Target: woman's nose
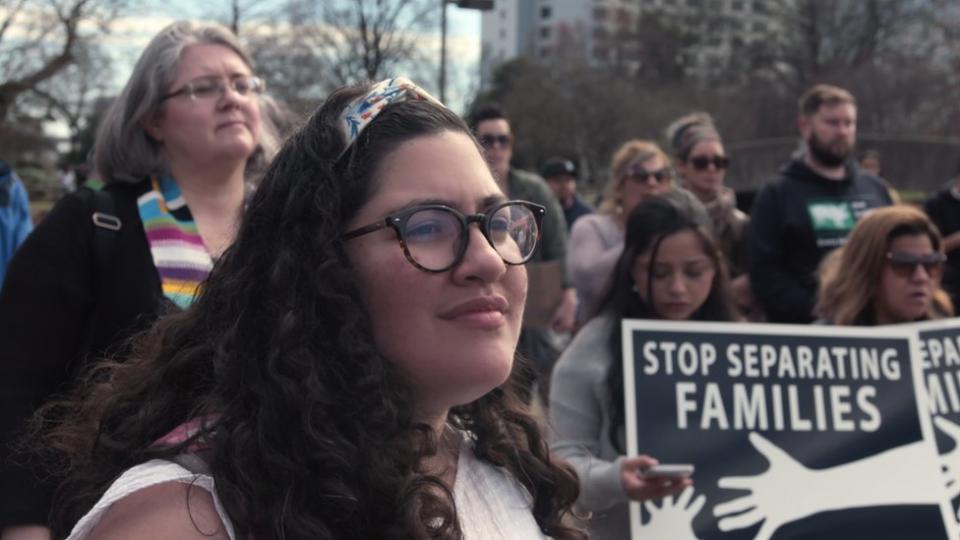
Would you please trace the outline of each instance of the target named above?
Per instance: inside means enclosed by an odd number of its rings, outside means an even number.
[[[481,230],[479,224],[470,224],[467,229],[468,243],[461,262],[452,269],[454,280],[477,279],[487,282],[496,282],[506,271],[506,264],[501,256],[487,239]]]

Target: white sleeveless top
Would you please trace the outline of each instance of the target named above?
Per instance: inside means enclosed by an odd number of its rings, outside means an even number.
[[[524,487],[506,471],[479,459],[475,456],[469,443],[465,442],[461,449],[453,492],[459,522],[466,540],[522,539],[543,540],[544,536],[530,511],[531,499]],[[91,510],[78,521],[67,540],[85,540],[114,503],[142,489],[168,482],[186,483],[207,490],[212,496],[216,510],[230,539],[236,540],[234,529],[217,495],[212,475],[192,473],[181,465],[165,460],[152,460],[127,470],[114,482]]]

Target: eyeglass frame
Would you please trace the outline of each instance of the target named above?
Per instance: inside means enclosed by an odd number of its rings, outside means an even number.
[[[490,206],[484,213],[465,214],[450,206],[441,204],[429,204],[413,206],[388,215],[381,220],[343,233],[342,240],[348,241],[389,227],[393,229],[406,258],[410,263],[420,270],[431,273],[443,273],[459,265],[463,260],[470,243],[469,226],[472,222],[480,224],[480,232],[505,264],[512,266],[518,266],[529,262],[542,238],[542,222],[547,210],[544,206],[524,200],[507,200]],[[441,269],[428,269],[415,260],[406,242],[404,228],[411,215],[424,210],[444,210],[457,217],[461,225],[460,234],[464,239],[451,264]],[[489,233],[490,219],[503,208],[512,205],[521,205],[531,210],[537,226],[536,241],[532,250],[522,261],[516,263],[507,261],[493,243]]]
[[[261,77],[254,75],[240,75],[227,78],[227,84],[223,84],[225,78],[214,75],[210,75],[196,78],[186,83],[181,87],[161,97],[159,102],[162,103],[172,98],[185,95],[192,101],[197,101],[203,98],[198,98],[195,94],[195,84],[200,81],[217,81],[217,94],[216,99],[222,98],[226,93],[228,87],[241,96],[246,97],[252,94],[256,95],[264,93],[266,89],[266,81]],[[248,92],[241,92],[236,88],[235,82],[239,80],[247,80],[248,83],[252,83]]]
[[[910,278],[915,274],[918,266],[922,266],[926,274],[933,279],[938,279],[942,277],[943,271],[943,267],[947,259],[943,253],[935,252],[923,255],[915,255],[902,252],[887,252],[885,258],[886,262],[890,264],[892,270],[899,276],[905,278]],[[909,273],[904,269],[909,265],[910,267]],[[931,272],[931,268],[936,269]]]
[[[730,165],[730,157],[723,155],[716,155],[712,156],[702,156],[690,157],[687,161],[695,170],[700,171],[708,170],[709,166],[712,164],[716,170],[726,170]],[[701,165],[697,163],[703,163]]]

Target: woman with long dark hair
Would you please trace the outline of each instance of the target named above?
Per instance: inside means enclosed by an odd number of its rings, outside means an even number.
[[[192,309],[163,320],[139,342],[136,361],[101,366],[75,400],[47,408],[46,415],[61,422],[44,440],[69,477],[60,490],[58,524],[65,528],[79,519],[71,538],[290,538],[584,538],[562,522],[578,493],[574,473],[552,459],[534,418],[518,398],[512,378],[519,368],[514,359],[526,291],[525,263],[535,250],[543,208],[528,202],[505,200],[463,120],[405,79],[389,79],[378,84],[338,89],[283,147],[250,202],[235,242],[215,267]]]
[[[626,456],[623,369],[621,361],[621,320],[626,318],[715,321],[734,320],[727,291],[726,272],[723,259],[710,234],[708,218],[700,206],[690,204],[685,197],[666,194],[638,204],[627,220],[624,249],[615,266],[602,309],[577,335],[558,362],[551,383],[550,412],[555,434],[553,447],[556,454],[569,460],[581,478],[581,495],[577,504],[592,513],[591,536],[602,540],[629,537],[628,502],[655,499],[678,492],[692,483],[689,478],[681,480],[646,475],[642,472],[658,462],[650,456]]]

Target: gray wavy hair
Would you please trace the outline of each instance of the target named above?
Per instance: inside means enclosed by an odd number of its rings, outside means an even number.
[[[148,135],[143,126],[143,121],[159,107],[163,96],[174,79],[183,52],[188,46],[196,44],[217,44],[231,49],[253,70],[253,62],[236,37],[230,30],[220,24],[177,21],[164,28],[150,42],[139,58],[131,75],[121,93],[109,107],[98,131],[93,156],[94,165],[106,183],[121,181],[137,182],[148,176],[165,172],[167,167],[161,152],[161,146]],[[278,151],[280,139],[272,112],[277,108],[276,103],[268,96],[261,94],[257,101],[261,111],[261,127],[258,136],[258,146],[247,162],[247,176],[258,174]]]

